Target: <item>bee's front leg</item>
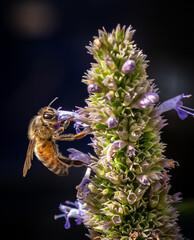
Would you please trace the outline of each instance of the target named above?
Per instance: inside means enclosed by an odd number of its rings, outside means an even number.
[[[64,121],[59,121],[57,125],[54,125],[55,128],[57,128],[55,132],[55,134],[56,136],[62,134],[67,127],[69,126],[71,121],[70,120],[74,117],[69,117],[66,121],[65,119],[65,123]],[[59,124],[59,128],[58,126]]]
[[[86,136],[87,133],[86,132],[82,132],[75,135],[73,134],[66,134],[58,135],[60,134],[56,134],[52,137],[56,140],[65,141],[73,141],[77,139],[80,139]]]
[[[55,132],[54,135],[57,135],[55,136],[62,134],[64,131],[65,130],[64,127],[60,126]]]
[[[69,126],[71,121],[70,120],[75,117],[70,117],[64,122],[63,127],[65,129],[69,127],[67,126]]]

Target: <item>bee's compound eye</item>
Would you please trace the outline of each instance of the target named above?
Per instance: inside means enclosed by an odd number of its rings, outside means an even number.
[[[53,114],[48,113],[44,113],[43,116],[44,119],[52,119],[53,118]]]

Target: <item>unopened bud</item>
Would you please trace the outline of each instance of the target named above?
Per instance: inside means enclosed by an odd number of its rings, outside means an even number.
[[[134,60],[130,60],[130,59],[126,61],[123,65],[121,71],[125,74],[133,74],[134,73],[135,65],[135,61]]]
[[[87,89],[89,93],[102,93],[103,92],[103,88],[100,86],[94,83],[90,83],[92,84],[89,84]]]
[[[111,129],[117,126],[118,125],[118,121],[115,117],[111,116],[110,116],[107,121],[108,127],[110,129]]]

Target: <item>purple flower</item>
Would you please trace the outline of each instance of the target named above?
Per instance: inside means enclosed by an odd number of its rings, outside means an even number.
[[[82,125],[80,125],[80,124],[76,122],[76,124],[75,122],[73,126],[76,131],[76,133],[78,133],[82,132],[83,128],[82,130]]]
[[[60,107],[57,111],[58,121],[66,121],[68,119],[73,117],[73,118],[78,116],[78,114],[77,113],[72,111],[68,111],[60,110],[62,108]]]
[[[83,200],[86,196],[89,191],[88,185],[89,183],[89,179],[85,179],[75,188],[79,191],[77,193],[77,197],[79,200]]]
[[[66,149],[68,150],[66,151],[70,152],[69,157],[70,158],[73,160],[77,160],[85,163],[88,164],[90,160],[90,156],[89,155],[82,152],[78,150],[73,148]]]
[[[135,149],[133,144],[131,143],[129,143],[127,149],[127,154],[126,152],[127,156],[131,157],[133,154],[135,157],[135,153],[136,149]]]
[[[139,103],[139,104],[141,108],[148,108],[150,105],[155,103],[159,101],[159,97],[157,93],[147,93],[143,96],[145,97],[141,99]]]
[[[115,117],[111,116],[110,116],[107,121],[108,127],[110,129],[114,128],[118,125],[118,121]]]
[[[171,200],[173,203],[177,203],[181,201],[182,198],[180,197],[181,193],[179,192],[177,193],[176,193],[171,196]]]
[[[66,229],[69,229],[71,225],[69,219],[70,218],[76,218],[75,221],[78,225],[82,223],[82,219],[85,213],[85,211],[83,207],[82,203],[78,202],[80,201],[75,201],[74,203],[69,201],[64,202],[69,205],[72,205],[76,207],[77,208],[73,208],[65,205],[60,204],[59,208],[62,213],[63,211],[63,214],[55,215],[54,218],[55,220],[59,218],[63,217],[67,220],[66,221],[65,225],[64,225]]]
[[[89,178],[91,171],[91,169],[89,168],[87,168],[86,172],[81,182],[76,188],[78,190],[77,193],[77,197],[79,200],[83,200],[86,196],[89,191],[88,185],[90,181],[89,182]]]
[[[114,151],[118,151],[124,148],[127,144],[128,143],[122,140],[117,140],[115,141],[114,141],[112,145],[113,145],[113,149]]]
[[[77,133],[84,132],[88,132],[89,131],[88,129],[89,125],[86,124],[81,122],[78,120],[78,121],[74,123],[73,127],[75,128],[76,132]],[[75,121],[77,120],[75,119],[74,119]]]
[[[135,102],[133,103],[131,107],[133,107],[139,109],[139,108],[144,109],[150,107],[151,104],[154,104],[159,101],[159,97],[157,93],[148,93],[150,92],[146,93]]]
[[[74,127],[76,131],[76,133],[80,133],[81,131],[85,131],[90,126],[86,124],[82,122],[81,122],[80,118],[80,114],[76,112],[70,111],[61,110],[60,111],[61,107],[57,110],[57,114],[58,120],[59,122],[64,122],[69,119],[70,121],[74,121],[75,123],[74,122]],[[55,129],[58,130],[61,125],[60,123],[56,125],[55,124]],[[65,123],[64,126],[65,128]]]
[[[143,185],[148,185],[149,187],[150,183],[150,180],[148,176],[146,175],[140,175],[136,177],[139,182]]]
[[[130,59],[126,61],[123,65],[121,71],[125,74],[133,74],[134,73],[135,65],[135,61],[134,60],[130,60]]]
[[[88,93],[102,93],[103,92],[103,88],[100,86],[94,83],[90,83],[92,84],[89,84],[87,89],[88,91]]]
[[[164,112],[168,111],[173,109],[176,110],[180,119],[183,120],[186,118],[187,118],[188,114],[194,116],[194,113],[190,111],[194,111],[194,109],[183,106],[183,102],[181,100],[184,98],[188,98],[192,96],[190,95],[186,95],[182,94],[180,95],[179,95],[166,101],[161,104],[156,108],[156,112],[157,116],[163,113]]]

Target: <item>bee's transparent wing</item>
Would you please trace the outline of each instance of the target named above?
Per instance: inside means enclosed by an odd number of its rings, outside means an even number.
[[[25,177],[27,173],[28,169],[29,170],[31,166],[31,161],[33,158],[33,153],[36,141],[34,136],[34,139],[29,142],[29,144],[26,157],[24,164],[23,171],[23,177]]]

